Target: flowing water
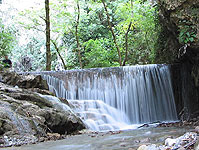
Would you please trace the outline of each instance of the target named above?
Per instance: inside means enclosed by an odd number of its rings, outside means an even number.
[[[99,100],[80,100],[82,101],[76,100],[70,100],[69,103],[75,108],[73,108],[76,113],[81,117],[89,129],[96,131],[112,131],[124,129],[129,128],[135,128],[139,125],[129,125],[131,124],[129,118],[121,111],[104,103],[103,101]]]
[[[137,65],[138,66],[132,66],[112,68],[89,69],[54,72],[43,72],[43,78],[47,80],[51,91],[52,91],[59,97],[65,98],[73,105],[79,106],[75,110],[92,130],[106,130],[121,129],[126,125],[146,123],[161,121],[173,121],[177,120],[177,116],[172,88],[169,69],[169,66],[165,65],[145,65],[141,66]]]
[[[69,136],[69,137],[63,140],[46,142],[33,145],[25,145],[20,147],[4,148],[6,150],[133,150],[137,149],[140,145],[145,144],[153,143],[154,144],[164,144],[165,139],[169,137],[171,137],[175,138],[184,134],[186,132],[191,130],[183,127],[179,128],[170,127],[168,128],[151,128],[132,130],[124,131],[116,133],[112,132],[102,133],[91,133],[73,136]]]

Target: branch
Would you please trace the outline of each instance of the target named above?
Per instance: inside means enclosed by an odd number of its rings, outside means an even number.
[[[67,68],[63,58],[60,53],[59,50],[59,49],[55,41],[51,39],[51,41],[53,44],[62,62],[64,66],[65,71]]]
[[[114,42],[118,53],[119,61],[120,66],[122,66],[122,61],[121,63],[122,59],[121,61],[122,57],[121,59],[121,54],[119,46],[118,47],[116,36],[112,27],[112,25],[110,21],[110,16],[109,16],[107,7],[104,1],[105,0],[101,0],[103,4],[106,14],[109,27],[111,31]]]

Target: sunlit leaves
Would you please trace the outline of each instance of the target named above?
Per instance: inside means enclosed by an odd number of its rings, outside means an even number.
[[[13,47],[16,40],[15,33],[14,29],[13,29],[10,27],[5,27],[2,22],[0,18],[0,58],[3,55],[7,54],[8,55],[11,51]]]

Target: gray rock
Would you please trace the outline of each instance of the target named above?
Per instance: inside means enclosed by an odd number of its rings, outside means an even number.
[[[1,80],[5,83],[9,85],[16,86],[22,88],[27,88],[25,89],[33,88],[37,88],[45,90],[49,90],[48,85],[46,81],[42,79],[41,75],[18,75],[18,74],[14,72],[4,71],[5,72],[0,72],[0,75],[2,79]]]
[[[0,142],[0,146],[7,146],[18,145],[37,142],[42,137],[46,137],[48,132],[53,133],[57,133],[61,135],[69,134],[80,130],[85,128],[85,126],[79,117],[77,117],[66,103],[62,103],[58,98],[51,96],[43,96],[39,94],[26,89],[16,88],[0,83],[0,138],[3,142]]]

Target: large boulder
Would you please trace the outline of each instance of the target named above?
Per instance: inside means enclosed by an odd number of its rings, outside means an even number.
[[[47,137],[49,133],[55,133],[60,135],[64,135],[73,133],[85,128],[85,126],[79,117],[76,116],[67,104],[67,102],[63,103],[56,97],[47,95],[43,95],[33,92],[29,90],[13,87],[0,83],[0,142],[0,147],[3,146],[19,145],[29,143],[33,143],[38,141],[43,137]]]

